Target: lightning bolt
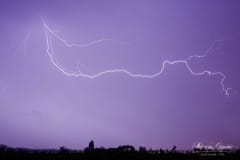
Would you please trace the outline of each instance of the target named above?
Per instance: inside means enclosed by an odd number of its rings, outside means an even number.
[[[70,71],[66,69],[62,66],[61,65],[56,58],[54,52],[54,50],[51,39],[49,34],[50,34],[59,40],[67,47],[89,47],[95,45],[104,41],[110,40],[112,39],[107,39],[105,38],[98,40],[85,44],[69,43],[63,38],[56,33],[58,32],[51,29],[43,20],[43,25],[46,37],[46,41],[47,47],[46,51],[49,57],[52,64],[60,71],[65,75],[71,77],[80,77],[92,79],[108,74],[119,73],[123,73],[129,75],[130,77],[137,78],[154,78],[159,76],[163,73],[166,68],[167,65],[183,64],[192,76],[202,76],[206,75],[211,76],[215,76],[220,77],[220,84],[222,91],[226,94],[224,95],[229,96],[231,88],[225,87],[224,80],[225,82],[226,77],[224,73],[220,72],[213,72],[209,70],[205,70],[200,72],[196,72],[190,67],[189,62],[190,61],[195,58],[199,59],[200,58],[204,58],[213,52],[213,47],[211,47],[202,55],[192,55],[184,59],[176,60],[172,61],[168,60],[164,60],[161,65],[161,67],[159,71],[153,74],[141,74],[133,73],[125,69],[111,69],[96,73],[91,75],[80,72]],[[215,41],[212,46],[216,43],[220,41]]]

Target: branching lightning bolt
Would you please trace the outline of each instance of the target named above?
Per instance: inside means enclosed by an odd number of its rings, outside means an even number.
[[[67,47],[89,47],[110,39],[106,39],[106,38],[91,42],[86,44],[68,43],[65,39],[58,35],[56,31],[52,30],[45,22],[43,22],[44,30],[45,31],[47,47],[46,51],[49,57],[52,64],[60,71],[65,75],[67,76],[74,77],[81,77],[93,79],[107,74],[116,73],[123,73],[128,75],[134,78],[154,78],[161,75],[164,71],[167,65],[183,64],[192,76],[201,76],[205,75],[212,76],[216,76],[220,77],[220,85],[222,90],[225,94],[225,95],[229,96],[231,88],[229,88],[225,87],[224,80],[225,82],[226,77],[224,73],[220,72],[213,72],[209,70],[205,70],[200,72],[196,72],[190,67],[189,62],[190,61],[195,58],[205,58],[213,49],[214,48],[209,48],[204,55],[193,55],[188,57],[184,59],[176,60],[172,61],[168,60],[164,60],[161,65],[161,67],[159,71],[153,74],[139,74],[133,73],[125,69],[111,69],[96,73],[91,75],[80,72],[69,71],[62,66],[61,65],[57,60],[55,56],[53,47],[51,39],[49,35],[50,34],[55,37],[59,40]],[[218,41],[214,42],[215,43]]]

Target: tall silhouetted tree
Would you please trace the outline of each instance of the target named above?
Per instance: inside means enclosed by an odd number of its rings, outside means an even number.
[[[89,143],[88,148],[90,150],[94,150],[94,141],[92,139]]]

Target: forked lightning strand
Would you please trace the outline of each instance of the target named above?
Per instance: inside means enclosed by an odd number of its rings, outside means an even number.
[[[164,60],[161,65],[161,67],[159,71],[153,74],[139,74],[133,73],[125,69],[113,69],[107,70],[90,75],[90,74],[81,73],[80,71],[76,72],[72,71],[69,71],[62,66],[61,65],[57,60],[55,56],[53,47],[51,39],[49,34],[50,34],[55,37],[63,43],[67,47],[89,47],[91,46],[110,39],[102,39],[85,44],[69,43],[67,41],[57,34],[57,32],[53,30],[44,22],[43,23],[46,36],[47,47],[46,51],[49,57],[52,64],[60,71],[65,75],[67,76],[74,77],[81,77],[93,79],[107,74],[116,73],[124,73],[134,78],[153,78],[159,76],[163,73],[165,69],[167,64],[171,65],[178,64],[184,64],[187,69],[190,73],[191,75],[196,76],[208,75],[209,76],[216,76],[220,77],[220,84],[222,89],[227,96],[229,96],[231,88],[229,88],[225,87],[224,82],[226,77],[224,73],[220,72],[214,72],[207,70],[205,70],[201,72],[196,72],[190,67],[189,62],[190,61],[194,58],[203,58],[207,56],[210,52],[212,52],[213,48],[209,48],[204,55],[193,55],[188,57],[188,58],[177,60],[172,61],[168,60]],[[215,43],[218,41],[214,42]]]

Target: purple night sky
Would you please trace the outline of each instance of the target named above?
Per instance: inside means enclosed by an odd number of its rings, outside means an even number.
[[[92,138],[97,146],[114,147],[125,144],[130,144],[136,147],[143,146],[154,148],[169,148],[174,145],[182,149],[190,149],[194,142],[200,142],[214,144],[220,141],[226,144],[240,145],[240,82],[240,0],[118,0],[55,0],[49,1],[45,0],[34,1],[28,0],[0,0],[0,27],[1,31],[0,42],[0,144],[14,146],[40,148],[57,148],[63,145],[70,148],[84,148]],[[51,41],[51,45],[54,49],[54,60],[68,72],[78,72],[90,75],[113,69],[123,69],[135,74],[151,75],[160,71],[164,60],[181,60],[193,55],[209,54],[204,58],[194,58],[188,63],[195,72],[201,72],[205,70],[224,73],[226,77],[224,84],[226,88],[231,86],[230,97],[221,89],[221,77],[204,75],[198,76],[191,75],[184,64],[167,64],[164,71],[161,75],[151,78],[133,77],[122,72],[109,73],[93,78],[88,78],[81,76],[69,76],[60,71],[53,63],[47,51],[47,36]],[[86,47],[68,47],[58,38],[45,29],[44,24],[51,28],[53,33],[59,35],[69,43],[85,44],[104,38],[109,39]]]

